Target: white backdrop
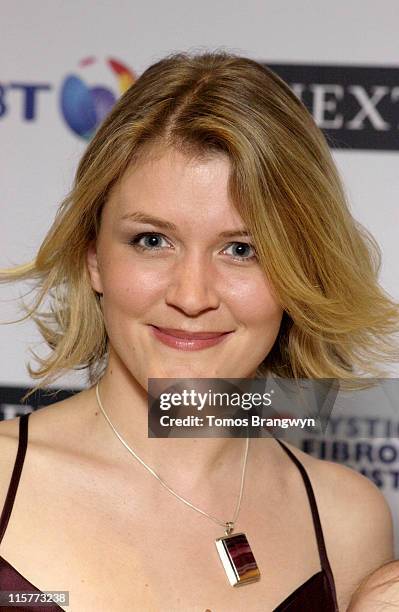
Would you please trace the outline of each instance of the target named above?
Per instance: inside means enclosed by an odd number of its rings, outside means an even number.
[[[271,0],[267,1],[204,0],[200,3],[172,0],[167,2],[114,0],[110,2],[95,0],[42,0],[38,2],[1,0],[0,49],[0,128],[2,153],[0,168],[1,246],[0,267],[24,262],[32,257],[50,225],[58,205],[69,189],[76,165],[86,143],[69,128],[60,109],[61,88],[67,76],[74,73],[90,86],[99,83],[118,93],[117,81],[105,62],[106,58],[116,58],[138,75],[149,65],[171,51],[224,48],[266,63],[398,67],[397,0],[348,0],[344,2]],[[345,183],[354,215],[373,232],[383,251],[382,286],[399,300],[398,261],[399,192],[398,151],[335,149],[333,153]],[[29,386],[31,382],[24,367],[28,358],[27,347],[41,340],[32,325],[25,323],[15,326],[0,326],[0,386]],[[399,483],[393,477],[379,484],[391,504],[396,523],[397,553],[399,557]],[[1,321],[16,315],[15,303],[6,300],[18,293],[19,289],[0,286]],[[71,374],[58,382],[63,387],[77,386],[82,379]],[[34,96],[33,119],[24,116],[29,110],[29,94]],[[81,59],[92,57],[94,62],[85,67],[79,66]],[[398,472],[399,464],[397,460],[389,469]],[[389,443],[399,449],[396,436]],[[381,468],[377,457],[374,468]],[[355,460],[351,466],[361,469]],[[397,412],[389,419],[398,420]]]

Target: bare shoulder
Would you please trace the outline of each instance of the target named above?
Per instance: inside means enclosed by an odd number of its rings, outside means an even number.
[[[5,477],[8,478],[9,468],[12,468],[15,461],[18,446],[19,434],[19,417],[0,421],[0,488]]]
[[[291,449],[304,466],[310,478],[316,499],[329,559],[335,579],[340,606],[346,609],[351,595],[365,577],[385,563],[393,558],[393,528],[391,511],[383,494],[370,480],[353,469],[344,465],[315,458],[290,445]]]
[[[0,512],[3,507],[7,493],[17,453],[19,436],[19,418],[14,418],[12,419],[0,421]]]
[[[391,512],[385,497],[375,484],[369,479],[350,467],[336,463],[312,458],[312,469],[311,473],[320,498],[324,514],[329,521],[338,521],[342,529],[342,536],[350,535],[356,546],[356,551],[358,554],[361,541],[366,545],[374,540],[386,545],[392,540],[393,529]],[[391,554],[390,552],[388,557],[384,555],[383,561],[387,561]]]
[[[387,535],[392,535],[392,518],[389,506],[384,496],[375,484],[369,479],[350,467],[341,464],[315,458],[300,450],[292,445],[288,445],[292,451],[305,467],[311,481],[317,501],[318,508],[328,522],[337,520],[341,529],[351,529],[357,526],[357,531],[367,529],[374,525],[370,537],[379,529],[387,531]]]
[[[73,431],[80,431],[75,422],[82,419],[83,412],[82,407],[85,402],[86,391],[82,391],[74,396],[39,409],[31,413],[29,417],[28,436],[28,443],[30,452],[34,451],[39,453],[48,450],[55,450],[73,446]],[[20,417],[16,417],[11,419],[0,421],[0,511],[3,506],[8,489],[18,449]]]

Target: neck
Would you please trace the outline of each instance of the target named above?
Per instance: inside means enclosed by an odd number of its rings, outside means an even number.
[[[242,438],[148,438],[148,405],[147,392],[131,375],[126,369],[118,367],[111,358],[105,372],[99,383],[100,400],[104,410],[115,429],[131,449],[150,467],[169,483],[194,489],[203,483],[213,481],[221,481],[226,477],[230,483],[233,479],[238,483],[241,476],[246,442]],[[121,464],[131,465],[135,459],[124,446],[111,429],[100,409],[99,411],[104,423],[99,422],[99,432],[102,448],[107,449],[108,454],[117,457]]]

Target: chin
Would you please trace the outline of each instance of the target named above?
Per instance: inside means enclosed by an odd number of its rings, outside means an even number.
[[[192,367],[183,366],[179,367],[172,367],[165,369],[157,376],[152,377],[167,378],[214,378],[216,377],[215,373],[204,368],[198,368]]]
[[[148,377],[155,378],[215,378],[220,377],[219,370],[218,368],[212,367],[208,364],[198,364],[186,362],[174,363],[169,359],[169,363],[159,364],[159,366],[153,366],[149,368]]]

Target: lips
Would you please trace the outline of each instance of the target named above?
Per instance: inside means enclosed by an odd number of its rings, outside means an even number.
[[[153,325],[149,325],[156,339],[166,346],[179,350],[188,351],[194,351],[209,348],[222,342],[233,332],[189,332],[182,330],[167,328],[159,328]]]
[[[186,339],[210,339],[218,337],[230,332],[190,332],[182,330],[169,328],[164,328],[152,326],[164,333],[177,338]]]

